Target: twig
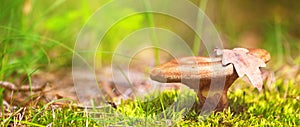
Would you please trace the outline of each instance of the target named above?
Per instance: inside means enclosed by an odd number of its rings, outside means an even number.
[[[7,89],[17,91],[40,91],[44,89],[46,85],[46,83],[41,85],[35,86],[31,85],[33,86],[27,85],[23,85],[19,87],[18,87],[14,84],[10,82],[4,81],[0,81],[0,86]]]

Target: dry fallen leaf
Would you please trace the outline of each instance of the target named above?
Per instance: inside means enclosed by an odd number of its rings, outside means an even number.
[[[239,77],[244,77],[242,76],[246,75],[250,81],[252,85],[260,90],[262,89],[263,82],[262,75],[260,69],[260,67],[266,67],[266,66],[265,62],[261,59],[255,56],[248,54],[247,55],[248,50],[243,48],[236,48],[232,50],[224,49],[223,50],[219,49],[216,50],[217,55],[223,55],[222,62],[223,65],[233,64],[236,71]]]

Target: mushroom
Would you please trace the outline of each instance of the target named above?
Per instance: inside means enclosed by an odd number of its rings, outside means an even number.
[[[150,78],[153,80],[164,83],[182,83],[187,86],[196,90],[198,90],[197,94],[199,102],[197,105],[196,111],[202,108],[205,102],[209,102],[207,103],[210,104],[216,105],[215,111],[222,111],[223,109],[228,107],[228,101],[227,92],[229,88],[232,84],[238,77],[238,75],[233,65],[234,64],[222,65],[222,56],[214,57],[204,57],[199,56],[195,57],[185,57],[181,58],[172,60],[164,64],[158,66],[153,69],[150,74]],[[266,50],[262,49],[246,49],[248,54],[252,55],[260,59],[266,63],[270,60],[270,54]],[[211,94],[208,97],[208,92]],[[211,83],[213,85],[211,88]]]

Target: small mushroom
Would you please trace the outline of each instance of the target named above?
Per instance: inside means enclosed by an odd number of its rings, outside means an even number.
[[[158,66],[153,69],[150,74],[151,79],[159,82],[168,83],[182,83],[186,85],[191,88],[198,90],[197,94],[199,102],[196,111],[200,111],[198,110],[201,109],[205,102],[216,105],[215,111],[222,111],[223,109],[228,107],[228,101],[227,92],[229,88],[232,84],[238,77],[236,70],[232,64],[224,65],[222,63],[222,56],[216,57],[204,57],[198,56],[196,57],[184,57],[177,60],[176,59],[166,63]],[[266,50],[262,49],[246,49],[249,51],[246,53],[252,55],[260,59],[266,63],[270,60],[270,54]],[[208,91],[210,92],[210,96],[208,96]],[[211,84],[214,84],[212,88]]]

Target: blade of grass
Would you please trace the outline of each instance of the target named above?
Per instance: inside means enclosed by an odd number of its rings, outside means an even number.
[[[201,40],[197,35],[197,33],[195,33],[193,45],[193,51],[194,55],[199,55],[200,46],[201,44]],[[197,31],[201,31],[202,23],[203,25],[203,20],[204,16],[202,14],[198,13],[197,18],[196,27]],[[199,6],[202,11],[205,12],[208,1],[209,0],[202,0],[199,2]]]
[[[162,110],[163,114],[165,119],[167,119],[165,108],[163,100],[163,96],[159,98]]]
[[[284,53],[283,50],[282,39],[283,41],[282,36],[282,31],[281,27],[280,22],[275,19],[275,29],[274,33],[275,31],[276,43],[275,41],[277,52],[277,62],[275,66],[277,68],[279,68],[282,64],[284,59],[283,58]]]
[[[158,50],[159,45],[156,34],[154,30],[155,29],[152,29],[151,36],[151,37],[154,47],[158,47],[154,49],[154,53],[155,63],[157,65],[161,64],[160,63],[159,48]],[[146,19],[148,19],[149,27],[153,27],[151,28],[155,27],[153,15],[151,12],[147,12],[146,15]],[[152,11],[151,6],[148,0],[144,0],[144,4],[147,11],[151,11],[151,9]]]
[[[6,58],[7,49],[7,45],[8,44],[4,43],[3,51],[2,52],[1,57],[1,61],[0,76],[0,80],[4,80],[4,75],[5,71],[4,67],[5,69],[6,64],[8,61],[7,56]]]

